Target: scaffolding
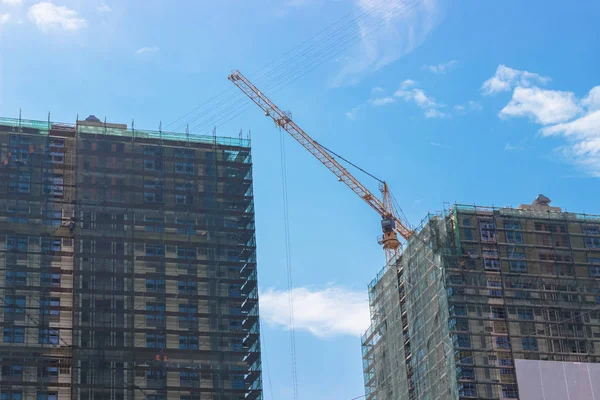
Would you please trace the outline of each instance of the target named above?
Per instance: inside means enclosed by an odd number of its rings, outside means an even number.
[[[126,400],[262,399],[262,394],[251,155],[249,140],[128,129],[125,125],[103,123],[91,117],[74,125],[16,119],[0,118],[0,174],[5,185],[0,185],[0,221],[3,238],[0,242],[0,319],[3,329],[0,390],[13,398]]]
[[[363,358],[367,399],[518,399],[518,386],[514,371],[514,359],[586,362],[597,363],[600,350],[600,222],[600,216],[563,212],[559,208],[534,202],[516,209],[459,205],[425,218],[393,267],[389,264],[369,286],[372,325],[363,338]],[[390,320],[397,321],[398,310],[405,317],[408,335],[403,337],[390,326]],[[409,352],[401,348],[400,339],[409,344]],[[393,284],[394,272],[401,284]]]

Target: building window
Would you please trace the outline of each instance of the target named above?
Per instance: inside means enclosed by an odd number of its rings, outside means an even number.
[[[5,378],[9,377],[18,378],[22,378],[23,374],[23,365],[18,365],[17,363],[16,365],[14,361],[11,361],[9,365],[5,364],[2,367],[2,377]]]
[[[14,206],[10,205],[7,205],[7,215],[8,213],[7,221],[13,223],[18,223],[25,224],[29,221],[30,208],[27,206],[18,205]]]
[[[471,241],[472,239],[473,241],[472,234],[472,230],[470,229],[465,229],[464,232],[465,240]]]
[[[163,184],[162,180],[158,179],[146,179],[144,182],[144,201],[147,203],[163,203],[163,196],[162,192],[163,188]]]
[[[182,292],[196,292],[197,290],[197,283],[196,281],[188,280],[181,280],[183,281],[178,281],[178,290]]]
[[[460,396],[471,397],[476,397],[477,395],[476,385],[473,383],[464,383],[461,385],[459,385],[459,394]]]
[[[194,165],[193,161],[177,161],[175,164],[175,172],[181,174],[186,174],[190,175],[194,173]]]
[[[152,245],[146,244],[145,247],[146,256],[149,257],[159,257],[164,255],[164,246],[160,245]]]
[[[194,196],[192,195],[176,194],[175,197],[175,204],[178,205],[193,205],[194,203]]]
[[[3,330],[3,343],[24,343],[25,332],[25,328],[23,327],[9,326],[5,326]]]
[[[180,400],[200,400],[200,396],[198,395],[181,395],[179,399]]]
[[[151,394],[147,394],[146,396],[145,394],[144,400],[167,400],[166,396],[165,395]]]
[[[243,340],[240,338],[232,338],[230,342],[230,347],[231,351],[234,351],[239,352],[243,351]]]
[[[499,365],[501,366],[508,367],[512,367],[513,365],[513,360],[511,359],[500,359],[499,361]]]
[[[491,297],[501,297],[503,296],[502,285],[500,281],[492,280],[488,280],[487,282],[487,286],[495,289],[490,289],[490,293],[489,291]]]
[[[513,399],[514,398],[518,398],[518,393],[517,389],[515,385],[502,385],[502,394],[503,398]]]
[[[500,270],[500,261],[497,259],[488,258],[484,258],[483,260],[485,269],[490,270]]]
[[[165,309],[165,304],[163,303],[147,303],[146,306],[146,313],[147,311],[146,319],[149,320],[164,320],[165,316],[164,317]]]
[[[21,296],[6,295],[4,303],[5,312],[9,313],[22,314],[25,312],[25,306],[26,300],[25,296],[19,295]]]
[[[41,245],[41,249],[43,253],[56,252],[60,252],[62,249],[62,244],[61,239],[52,239],[47,237],[43,237],[42,240]]]
[[[590,226],[584,226],[582,229],[583,234],[586,235],[593,235],[597,236],[600,235],[600,228],[597,226],[592,226],[594,225]]]
[[[199,348],[199,343],[198,338],[197,336],[189,335],[179,335],[179,349],[190,350],[198,350]]]
[[[491,220],[481,220],[480,222],[481,240],[483,242],[494,242],[496,239],[496,232],[495,223]]]
[[[491,312],[493,320],[494,319],[504,319],[506,316],[504,308],[500,307],[491,307]]]
[[[177,218],[175,222],[179,225],[177,228],[177,234],[182,234],[193,235],[196,233],[195,228],[195,222],[194,220],[190,220]]]
[[[4,389],[0,395],[0,400],[23,400],[22,392],[18,391],[6,391]]]
[[[242,329],[242,321],[240,320],[230,320],[229,325],[229,329],[232,331],[241,331]]]
[[[60,315],[60,298],[40,298],[40,314],[45,315],[52,315],[56,316]]]
[[[30,193],[31,177],[30,173],[26,172],[19,172],[17,173],[13,173],[9,174],[8,191],[11,193]]]
[[[232,389],[244,389],[245,387],[244,379],[244,375],[242,374],[232,374],[231,378],[232,382]]]
[[[229,287],[228,293],[229,297],[241,297],[241,291],[240,293],[241,287],[241,285],[239,284],[230,284]]]
[[[147,203],[162,203],[163,201],[163,194],[161,193],[148,192],[144,192],[144,201]]]
[[[179,318],[180,321],[196,321],[198,317],[197,307],[193,305],[189,304],[179,304],[179,313],[185,315],[180,315]]]
[[[463,219],[463,225],[466,226],[471,226],[471,222],[470,218],[466,217],[464,218]]]
[[[28,241],[27,237],[7,236],[6,243],[7,252],[8,251],[26,252],[27,251]]]
[[[470,335],[460,334],[456,334],[458,335],[453,335],[453,339],[455,344],[455,347],[467,348],[471,348],[471,340]]]
[[[40,274],[40,284],[44,286],[60,287],[61,283],[61,275],[57,273],[53,273],[43,272],[41,273]]]
[[[64,179],[62,175],[58,174],[50,174],[44,186],[44,193],[54,198],[58,199],[63,198],[64,194]]]
[[[162,380],[166,379],[166,375],[165,371],[156,369],[150,369],[152,370],[147,370],[145,371],[146,379],[150,381],[155,381]]]
[[[185,383],[193,382],[197,382],[199,379],[199,372],[195,370],[183,370],[185,371],[180,371],[180,382]]]
[[[159,233],[163,231],[163,222],[164,222],[163,218],[159,217],[151,217],[145,216],[143,221],[147,224],[145,227],[145,231],[148,232],[155,232]]]
[[[588,248],[600,248],[600,237],[585,237],[584,239],[585,247]]]
[[[59,331],[58,329],[50,328],[40,328],[39,331],[39,343],[41,344],[45,344],[58,345],[59,343]]]
[[[149,348],[154,348],[163,349],[166,347],[165,344],[166,343],[165,338],[165,334],[157,333],[146,333],[146,347]]]
[[[524,320],[533,320],[534,318],[533,314],[533,310],[528,308],[518,308],[517,311],[518,318]]]
[[[526,338],[522,338],[522,346],[523,350],[530,351],[538,351],[537,340],[538,339],[529,337],[524,337]]]
[[[496,347],[498,348],[505,349],[509,349],[510,347],[510,343],[508,337],[501,336],[497,336],[499,337],[496,337]]]
[[[475,373],[473,368],[462,368],[461,371],[461,379],[474,380],[475,378]]]
[[[177,256],[178,260],[195,260],[196,258],[196,249],[194,248],[190,248],[178,246],[177,249]]]
[[[56,392],[38,392],[36,398],[36,400],[58,400],[58,396]]]
[[[506,231],[506,239],[508,243],[516,243],[518,244],[523,243],[523,237],[522,232],[512,231]]]
[[[174,152],[174,156],[177,158],[193,159],[194,157],[194,152],[193,150],[181,149],[175,149]]]
[[[146,289],[150,291],[161,291],[165,289],[165,280],[163,279],[146,279]]]
[[[9,285],[21,286],[26,285],[27,276],[27,272],[21,271],[7,270],[6,273],[6,284]]]
[[[451,311],[453,315],[458,316],[466,316],[468,315],[467,306],[465,305],[454,305],[452,306],[451,307]]]

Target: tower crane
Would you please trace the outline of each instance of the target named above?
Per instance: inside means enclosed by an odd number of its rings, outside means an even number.
[[[272,118],[276,125],[286,131],[333,173],[339,181],[344,183],[355,193],[376,211],[382,217],[381,226],[383,235],[378,238],[378,243],[383,246],[386,256],[386,261],[390,261],[399,251],[401,244],[399,236],[407,240],[412,236],[413,232],[409,225],[394,208],[391,194],[386,181],[380,181],[380,190],[382,194],[382,201],[378,198],[336,160],[330,151],[313,139],[293,121],[289,112],[284,112],[280,109],[263,93],[243,75],[235,69],[227,78],[233,83],[265,112],[265,116]]]

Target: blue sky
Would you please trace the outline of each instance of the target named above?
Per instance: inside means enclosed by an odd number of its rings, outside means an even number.
[[[151,0],[141,1],[55,0],[51,3],[26,0],[0,0],[0,115],[16,117],[21,107],[24,118],[45,119],[49,111],[55,121],[73,122],[76,116],[96,115],[114,122],[135,123],[138,128],[157,129],[161,120],[165,126],[233,85],[226,78],[230,71],[238,68],[252,79],[261,75],[252,73],[284,53],[346,15],[347,32],[357,39],[340,48],[340,52],[304,53],[318,61],[330,53],[332,59],[275,93],[265,90],[281,108],[292,110],[296,122],[317,140],[388,182],[409,220],[417,224],[427,212],[442,209],[444,202],[503,206],[531,202],[539,192],[553,198],[553,204],[575,212],[599,213],[600,178],[600,53],[597,22],[600,3],[590,0],[573,3],[549,0],[489,2],[469,0],[422,0],[408,12],[393,14],[415,0],[385,0],[391,14],[383,14],[377,0],[227,0],[207,2]],[[368,326],[367,284],[383,266],[384,256],[376,242],[380,218],[289,137],[285,137],[297,335],[298,395],[300,399],[349,399],[363,394],[359,336]],[[291,365],[287,323],[287,286],[278,130],[255,106],[221,126],[248,104],[233,88],[217,100],[238,96],[211,111],[207,104],[187,117],[204,116],[189,125],[204,134],[217,124],[219,136],[252,131],[261,304],[266,348],[264,383],[266,399],[291,399]],[[317,49],[322,35],[279,59],[288,61],[304,49]],[[288,63],[281,81],[289,82],[297,71]],[[358,174],[376,192],[377,183]],[[224,107],[239,101],[239,108]]]

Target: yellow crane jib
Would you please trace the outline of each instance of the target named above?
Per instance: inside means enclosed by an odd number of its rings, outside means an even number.
[[[324,165],[335,174],[339,181],[344,183],[379,214],[382,219],[381,223],[383,235],[378,240],[386,252],[386,259],[391,259],[401,246],[398,234],[405,239],[411,238],[412,232],[408,223],[404,222],[395,212],[390,192],[386,183],[382,182],[380,189],[383,201],[379,199],[339,163],[326,149],[313,139],[294,122],[289,114],[284,112],[280,109],[239,71],[235,70],[227,78],[234,84],[264,111],[265,115],[272,118],[276,125],[285,130]]]

